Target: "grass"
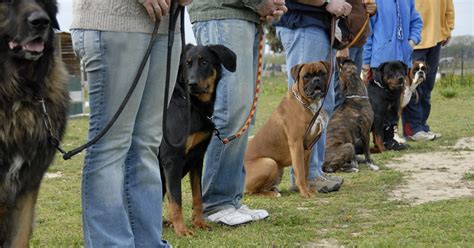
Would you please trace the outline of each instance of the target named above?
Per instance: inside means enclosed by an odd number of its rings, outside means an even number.
[[[456,91],[456,95],[450,98],[444,97],[441,92],[448,86],[441,84],[435,88],[432,98],[432,114],[429,121],[433,129],[443,133],[443,138],[429,143],[411,143],[411,147],[408,151],[398,152],[389,152],[374,155],[374,159],[383,169],[379,172],[372,172],[363,167],[361,172],[356,174],[344,174],[345,183],[339,192],[328,194],[318,194],[310,199],[302,199],[299,195],[286,191],[290,183],[286,172],[281,186],[283,190],[281,198],[273,199],[245,196],[242,202],[253,208],[262,208],[269,211],[270,216],[267,220],[235,228],[213,225],[213,231],[198,231],[194,237],[177,237],[171,229],[165,227],[163,236],[176,247],[312,247],[323,244],[364,247],[471,247],[474,243],[473,211],[474,197],[434,202],[410,207],[405,201],[388,201],[388,192],[404,182],[403,173],[382,166],[392,159],[408,153],[433,152],[455,144],[456,140],[462,137],[474,136],[474,116],[471,111],[474,104],[474,88],[467,85],[457,85],[453,83],[452,88]],[[32,242],[32,247],[83,247],[81,220],[80,185],[83,154],[65,162],[58,157],[49,172],[63,172],[63,177],[43,180],[37,206],[36,227]],[[286,91],[286,77],[281,77],[265,78],[254,130],[258,130],[269,116]],[[68,150],[84,142],[86,138],[87,120],[83,118],[70,120],[63,147]],[[184,192],[183,198],[186,221],[189,225],[191,195],[188,182],[183,182]],[[464,180],[473,180],[473,173],[465,173]],[[150,219],[155,215],[151,212]]]

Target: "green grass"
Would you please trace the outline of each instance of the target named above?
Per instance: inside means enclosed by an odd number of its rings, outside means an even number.
[[[429,121],[433,130],[443,134],[443,138],[432,142],[412,143],[409,151],[397,152],[389,152],[374,155],[374,159],[383,169],[378,172],[369,171],[364,165],[361,172],[356,174],[343,174],[345,183],[339,192],[328,194],[318,194],[310,199],[302,199],[299,195],[286,191],[290,183],[286,172],[281,186],[283,190],[281,198],[273,199],[245,196],[242,202],[253,208],[262,208],[269,211],[270,217],[266,220],[235,228],[213,225],[213,231],[198,231],[194,237],[177,237],[171,229],[165,227],[163,236],[176,247],[313,247],[327,240],[348,247],[471,247],[474,243],[474,198],[455,199],[412,206],[406,202],[388,200],[388,192],[404,182],[403,173],[382,166],[392,159],[408,153],[433,152],[454,144],[458,138],[474,136],[474,116],[471,111],[474,104],[474,88],[467,85],[450,85],[456,90],[456,95],[450,99],[445,97],[440,93],[446,86],[441,84],[436,87],[432,97],[432,114]],[[63,177],[43,180],[37,207],[37,221],[32,243],[33,247],[78,247],[83,246],[81,220],[80,185],[83,154],[65,162],[58,157],[49,172],[63,172]],[[264,78],[254,131],[258,130],[269,116],[286,91],[286,77]],[[86,138],[87,120],[83,118],[71,120],[62,146],[68,150],[84,142]],[[191,195],[188,182],[183,182],[184,192],[183,197],[186,221],[189,225]],[[464,180],[473,180],[473,173],[465,173]],[[150,219],[155,215],[151,212]]]

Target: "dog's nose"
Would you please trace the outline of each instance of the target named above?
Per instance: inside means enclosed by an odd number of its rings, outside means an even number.
[[[49,27],[50,23],[50,19],[46,13],[47,12],[41,11],[35,11],[30,14],[27,19],[28,22],[30,27],[38,31],[40,31],[44,30]]]
[[[312,83],[316,84],[320,84],[322,82],[321,78],[317,77],[316,77],[312,79]]]

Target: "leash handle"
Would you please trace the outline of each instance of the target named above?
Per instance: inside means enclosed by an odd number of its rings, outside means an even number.
[[[319,139],[321,137],[321,133],[312,140],[312,141],[308,143],[308,139],[312,128],[323,107],[326,98],[327,92],[331,84],[331,80],[333,75],[333,62],[334,64],[333,48],[335,37],[336,18],[333,14],[331,21],[330,45],[329,50],[329,65],[328,78],[325,85],[325,91],[321,105],[311,120],[310,123],[307,128],[304,135],[303,144],[305,150],[311,150],[315,144]]]

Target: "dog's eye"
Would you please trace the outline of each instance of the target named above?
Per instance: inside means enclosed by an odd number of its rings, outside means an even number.
[[[200,63],[203,67],[204,66],[208,64],[208,62],[206,60],[202,59],[201,58]]]
[[[309,74],[305,74],[303,78],[307,80],[310,79],[311,75]]]
[[[192,65],[192,61],[191,60],[187,60],[186,63],[186,65],[189,69]]]

